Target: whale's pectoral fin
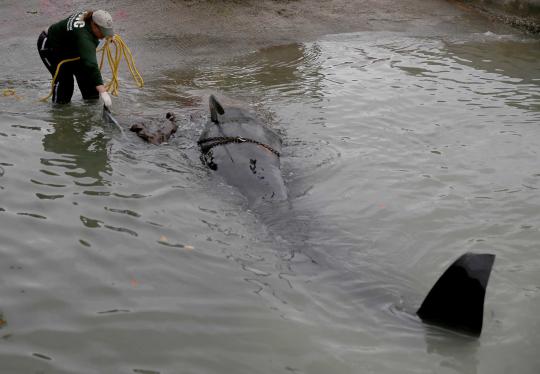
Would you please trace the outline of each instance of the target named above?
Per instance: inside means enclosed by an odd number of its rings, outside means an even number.
[[[417,313],[423,322],[436,325],[466,333],[477,337],[481,334],[483,319],[484,299],[488,281],[495,258],[494,254],[482,254],[466,253],[457,259],[442,275],[435,284],[423,302]]]
[[[215,97],[214,95],[210,95],[209,102],[210,111],[211,115],[211,121],[215,123],[219,123],[218,116],[218,114],[223,115],[225,112],[222,106]]]

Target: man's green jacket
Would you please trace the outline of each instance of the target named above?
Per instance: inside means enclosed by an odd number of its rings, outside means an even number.
[[[86,12],[82,12],[74,14],[69,17],[50,26],[48,30],[48,44],[53,51],[58,54],[60,60],[71,58],[80,57],[79,62],[87,77],[96,86],[103,84],[101,73],[97,62],[96,53],[96,49],[99,44],[99,39],[92,33],[90,22],[85,22],[84,19]]]

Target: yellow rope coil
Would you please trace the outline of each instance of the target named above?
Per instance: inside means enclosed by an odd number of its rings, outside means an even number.
[[[111,80],[105,84],[105,89],[115,96],[118,96],[119,87],[118,72],[119,66],[123,55],[127,65],[138,87],[141,88],[145,85],[142,77],[135,66],[135,63],[131,51],[120,36],[116,34],[112,38],[107,38],[102,48],[98,49],[96,52],[102,52],[99,65],[99,69],[102,70],[104,61],[106,56],[112,75]],[[53,94],[54,86],[56,82],[61,66],[65,63],[80,60],[80,57],[79,57],[62,60],[58,65],[52,80],[50,93],[39,101],[47,101]],[[114,45],[114,55],[111,50],[111,45]]]
[[[118,69],[123,56],[130,72],[138,87],[141,88],[145,85],[142,77],[137,69],[130,49],[119,35],[115,35],[111,38],[108,38],[102,48],[96,52],[102,52],[99,66],[100,70],[103,68],[104,59],[106,54],[109,66],[112,73],[112,78],[105,86],[106,88],[112,95],[117,96],[119,87],[118,73]],[[114,45],[115,49],[113,55],[110,45]]]

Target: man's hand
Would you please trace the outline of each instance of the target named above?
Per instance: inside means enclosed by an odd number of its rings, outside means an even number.
[[[110,109],[110,108],[112,105],[112,101],[111,97],[108,92],[104,91],[99,93],[101,99],[106,107]]]

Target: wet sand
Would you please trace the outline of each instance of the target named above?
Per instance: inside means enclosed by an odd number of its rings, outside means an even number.
[[[145,49],[163,51],[168,58],[187,60],[196,57],[205,60],[214,60],[233,54],[257,49],[274,45],[308,41],[327,34],[372,30],[401,30],[408,27],[420,27],[425,24],[434,25],[459,17],[461,13],[459,9],[445,1],[433,1],[428,8],[423,6],[425,1],[410,0],[397,2],[386,0],[363,0],[359,1],[337,0],[318,2],[307,0],[277,0],[272,1],[248,0],[229,1],[209,0],[199,0],[166,2],[154,1],[144,3],[143,13],[154,15],[153,19],[143,16],[138,12],[130,14],[131,19],[120,32],[144,42]],[[122,12],[129,10],[121,5],[115,5],[113,12],[121,16]],[[156,24],[155,19],[164,19],[168,21]],[[136,27],[132,27],[135,21]]]
[[[472,8],[455,1],[439,0],[337,0],[322,1],[302,0],[151,0],[147,1],[121,0],[105,4],[101,1],[57,0],[32,0],[4,5],[0,18],[0,33],[4,38],[34,36],[51,24],[79,9],[107,9],[113,16],[117,33],[127,41],[144,65],[164,67],[194,60],[215,60],[231,54],[244,52],[274,45],[309,41],[328,34],[364,31],[403,31],[423,35],[445,34],[471,27],[483,31],[493,31],[501,26],[478,13]]]

